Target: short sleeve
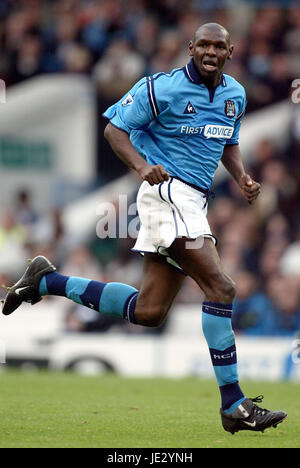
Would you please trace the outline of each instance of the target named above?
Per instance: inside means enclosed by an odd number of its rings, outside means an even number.
[[[111,124],[124,131],[129,134],[133,130],[137,130],[149,124],[154,118],[149,98],[149,87],[147,83],[147,79],[143,78],[124,96],[115,104],[107,109],[103,115],[105,117],[109,119]]]
[[[241,104],[240,109],[235,122],[234,131],[231,138],[227,140],[226,144],[229,145],[238,145],[239,143],[239,134],[242,121],[245,114],[247,103],[245,95],[244,97]]]

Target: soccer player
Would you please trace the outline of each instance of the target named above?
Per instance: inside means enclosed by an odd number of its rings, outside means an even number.
[[[285,412],[262,409],[256,403],[261,402],[261,397],[247,399],[239,385],[235,339],[231,323],[232,305],[236,293],[234,282],[223,270],[206,216],[207,203],[214,174],[220,160],[238,185],[248,204],[254,203],[260,192],[260,185],[251,178],[244,168],[239,147],[239,130],[246,106],[245,89],[232,77],[222,72],[226,62],[232,58],[233,50],[227,30],[218,24],[208,23],[198,28],[189,46],[190,61],[185,67],[173,70],[170,74],[162,73],[141,79],[124,97],[104,113],[109,122],[105,130],[105,136],[118,157],[137,172],[143,181],[138,194],[137,202],[141,226],[134,249],[144,254],[144,271],[140,291],[121,283],[101,283],[82,278],[64,276],[55,271],[55,267],[45,257],[35,257],[21,279],[9,290],[3,306],[3,313],[8,316],[25,301],[35,304],[45,295],[63,296],[105,314],[118,315],[133,323],[146,326],[159,326],[165,318],[187,274],[194,279],[205,294],[202,317],[203,329],[208,345],[221,396],[221,418],[224,429],[232,433],[242,430],[262,431],[283,421],[287,416]]]

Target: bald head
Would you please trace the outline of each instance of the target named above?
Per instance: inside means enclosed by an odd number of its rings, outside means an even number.
[[[189,55],[193,57],[193,62],[202,78],[207,84],[209,86],[214,87],[220,84],[224,66],[227,60],[231,60],[234,46],[230,44],[230,36],[228,31],[222,25],[215,23],[206,23],[198,28],[194,35],[194,39],[189,42]]]
[[[228,31],[221,25],[217,23],[207,23],[205,24],[200,26],[196,31],[194,35],[194,44],[198,39],[204,31],[208,31],[213,34],[215,34],[219,36],[223,36],[229,46],[230,44],[230,36]]]

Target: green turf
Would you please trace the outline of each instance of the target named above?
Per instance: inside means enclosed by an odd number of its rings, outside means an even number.
[[[262,406],[272,409],[283,409],[289,413],[288,419],[276,429],[270,429],[263,434],[247,431],[238,433],[233,436],[222,429],[219,416],[219,393],[215,382],[191,378],[182,380],[160,379],[126,379],[115,376],[95,377],[80,377],[76,375],[44,372],[34,373],[10,372],[0,373],[0,448],[19,447],[59,447],[146,448],[245,447],[264,447],[269,448],[300,447],[300,434],[299,383],[285,383],[243,382],[243,388],[248,396],[254,397],[261,393],[266,396]]]

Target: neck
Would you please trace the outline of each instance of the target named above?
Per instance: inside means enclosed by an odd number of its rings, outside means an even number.
[[[223,72],[219,73],[215,76],[211,78],[209,77],[205,77],[200,74],[203,80],[203,83],[209,88],[214,88],[218,86],[221,82],[222,77],[222,73]]]
[[[201,78],[201,80],[208,88],[212,88],[216,87],[221,83],[223,72],[223,70],[218,71],[216,74],[210,77],[211,76],[206,76],[202,74],[197,65],[195,62],[194,58],[193,60],[194,66],[198,73]]]

